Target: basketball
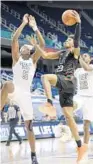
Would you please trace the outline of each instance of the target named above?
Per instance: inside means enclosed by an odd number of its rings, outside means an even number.
[[[66,10],[62,15],[62,20],[65,25],[70,26],[74,25],[76,23],[76,19],[75,18],[72,14],[73,11],[77,13],[75,10]]]

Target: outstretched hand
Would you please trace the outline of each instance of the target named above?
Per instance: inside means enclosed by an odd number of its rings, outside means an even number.
[[[23,17],[23,22],[27,25],[29,21],[29,14],[25,14]]]
[[[37,30],[37,26],[36,22],[35,17],[34,18],[31,14],[29,17],[29,25],[34,31]]]

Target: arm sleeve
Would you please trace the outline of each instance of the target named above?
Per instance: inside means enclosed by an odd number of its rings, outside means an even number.
[[[74,47],[77,48],[79,47],[80,43],[81,31],[81,23],[77,23],[76,26],[74,38]]]

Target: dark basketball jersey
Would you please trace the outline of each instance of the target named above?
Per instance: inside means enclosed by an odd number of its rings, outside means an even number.
[[[60,55],[58,68],[56,70],[56,74],[60,74],[65,76],[69,75],[73,75],[74,77],[74,72],[75,70],[78,66],[78,60],[74,58],[74,54],[66,50],[64,50],[61,55]]]

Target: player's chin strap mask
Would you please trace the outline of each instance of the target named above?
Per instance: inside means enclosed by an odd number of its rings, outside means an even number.
[[[33,45],[29,45],[25,44],[22,48],[21,46],[20,53],[21,55],[24,47],[25,45],[30,51],[30,56],[34,55],[36,51],[35,47]]]

